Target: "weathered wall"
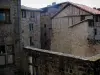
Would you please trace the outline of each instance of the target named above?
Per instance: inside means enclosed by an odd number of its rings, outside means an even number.
[[[95,55],[94,50],[90,50],[89,47],[90,49],[88,42],[87,38],[88,38],[89,27],[88,26],[88,21],[81,23],[73,27],[71,27],[71,38],[70,36],[71,40],[72,50],[72,54],[78,55],[81,56],[92,56],[94,53]]]
[[[43,49],[50,50],[51,41],[51,37],[53,36],[51,36],[52,30],[52,22],[51,18],[54,14],[55,16],[55,12],[56,13],[66,5],[66,3],[61,3],[63,4],[59,4],[49,7],[48,7],[43,8],[43,12],[41,14],[41,48]],[[46,26],[46,27],[43,26],[47,25]],[[46,8],[46,12],[45,9]],[[46,34],[46,35],[45,36],[45,34]]]
[[[91,14],[85,11],[83,11],[83,10],[71,5],[68,6],[63,10],[56,16],[54,17],[57,18],[67,16],[74,16],[85,15],[89,15]]]
[[[25,47],[27,48],[24,48],[25,53],[26,53],[27,60],[26,64],[27,62],[26,68],[27,68],[26,72],[27,74],[30,73],[30,75],[34,74],[37,75],[35,74],[42,75],[100,75],[98,74],[99,72],[99,68],[97,71],[96,68],[100,67],[94,63],[96,62],[94,61],[92,61],[92,57],[90,61],[90,58],[83,58],[71,55],[61,53],[57,52],[48,51],[34,48],[29,47]],[[96,63],[100,64],[99,62],[97,62]]]
[[[34,43],[33,47],[40,48],[40,12],[34,11],[33,10],[35,17],[34,18],[30,18],[30,11],[26,10],[26,18],[21,18],[21,22],[22,34],[22,39],[24,47],[26,46],[30,46],[30,35],[32,38],[32,42]],[[33,29],[31,32],[29,29],[29,24],[33,24]]]
[[[91,56],[97,54],[96,48],[97,44],[94,49],[93,47],[91,51],[91,47],[93,46],[94,47],[92,44],[91,46],[88,42],[88,38],[90,35],[93,39],[94,35],[94,31],[92,26],[91,28],[89,24],[91,22],[87,21],[83,21],[89,19],[93,19],[93,14],[92,16],[89,12],[88,14],[87,12],[75,7],[71,5],[68,6],[56,16],[52,19],[52,33],[53,35],[51,39],[51,50],[54,50],[55,51],[68,53],[81,56]],[[84,19],[85,20],[81,20],[81,15],[86,15]],[[98,49],[100,48],[98,47],[97,47]]]
[[[70,31],[69,29],[68,26],[69,28],[68,23],[68,19],[62,18],[58,18],[60,19],[54,19],[52,22],[52,29],[53,35],[51,41],[51,50],[63,52],[70,53],[71,53],[71,45],[70,42],[71,44],[70,39],[70,33],[69,35]],[[61,51],[61,50],[62,50],[63,51]]]
[[[5,64],[4,62],[2,66],[0,63],[0,75],[14,75],[14,70],[21,69],[20,66],[21,68],[20,63],[20,59],[18,59],[22,56],[20,55],[21,49],[20,30],[21,30],[20,25],[20,15],[21,5],[21,1],[19,0],[0,0],[0,11],[3,10],[9,10],[9,14],[11,15],[5,15],[7,16],[11,16],[8,18],[10,18],[9,22],[0,22],[0,47],[2,44],[5,48],[5,53],[0,53],[0,59],[1,61],[6,60],[5,61]],[[4,59],[2,60],[2,57],[4,57]],[[0,50],[2,50],[1,47]],[[7,14],[6,12],[5,14]],[[9,65],[10,63],[10,67]],[[16,68],[15,66],[16,64]]]

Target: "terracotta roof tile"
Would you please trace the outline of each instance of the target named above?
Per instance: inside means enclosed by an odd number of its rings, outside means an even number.
[[[100,11],[96,9],[94,9],[88,6],[80,4],[69,2],[72,4],[80,8],[93,14],[100,14]]]
[[[96,9],[94,9],[88,6],[81,4],[79,4],[71,2],[65,2],[66,4],[61,10],[56,13],[55,14],[52,18],[53,18],[57,15],[63,10],[70,4],[71,5],[73,5],[83,10],[95,15],[98,14],[100,14],[100,11]]]

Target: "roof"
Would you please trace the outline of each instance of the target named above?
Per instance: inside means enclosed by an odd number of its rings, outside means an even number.
[[[41,9],[33,8],[22,5],[21,4],[21,9],[27,10],[38,11],[43,11]]]
[[[57,15],[68,6],[71,5],[72,5],[85,11],[95,15],[96,14],[100,14],[100,11],[96,9],[94,9],[88,6],[81,4],[79,4],[71,2],[66,2],[66,6],[64,7],[51,18],[53,18]]]
[[[46,11],[50,8],[57,8],[61,5],[66,3],[67,2],[63,2],[61,3],[60,3],[53,5],[41,8],[43,11],[44,12],[48,12]]]

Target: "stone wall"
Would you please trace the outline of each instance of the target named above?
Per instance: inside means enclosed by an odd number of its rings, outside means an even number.
[[[43,49],[50,50],[51,40],[52,34],[51,36],[52,30],[52,22],[51,17],[53,16],[61,9],[66,5],[66,1],[65,3],[57,4],[53,6],[42,8],[43,10],[41,13],[41,48]]]
[[[99,75],[99,63],[100,65],[99,61],[99,57],[100,55],[98,56],[96,56],[85,58],[80,57],[72,55],[62,53],[58,52],[55,52],[43,50],[29,47],[28,47],[24,48],[24,50],[27,58],[27,62],[26,66],[23,66],[27,68],[27,70],[25,71],[28,75],[29,72],[29,75],[33,75],[31,74],[38,75],[36,74],[41,75]]]
[[[21,32],[22,36],[22,40],[24,47],[26,46],[30,46],[30,37],[32,37],[32,38],[33,45],[31,46],[38,48],[40,48],[40,11],[30,10],[23,9],[26,11],[26,18],[22,18],[22,15],[21,18],[21,22],[22,34]],[[29,24],[33,24],[33,29],[31,32],[29,29]],[[30,12],[33,12],[35,16],[36,17],[32,18],[30,16]]]
[[[20,57],[21,57],[20,54],[21,50],[20,31],[21,30],[20,25],[20,16],[21,4],[21,0],[1,0],[0,3],[0,11],[4,10],[6,12],[3,12],[6,16],[7,17],[3,16],[7,19],[3,21],[5,21],[6,22],[2,22],[0,21],[0,61],[2,61],[2,64],[0,64],[0,75],[14,75],[15,69],[17,72],[17,68],[18,70],[21,69],[20,62],[21,64]],[[1,50],[5,51],[2,53]],[[3,50],[1,47],[1,46],[3,46]],[[9,21],[8,19],[9,17]]]

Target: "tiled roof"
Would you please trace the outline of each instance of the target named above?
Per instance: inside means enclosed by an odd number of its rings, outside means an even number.
[[[67,3],[65,2],[61,2],[63,3],[60,3],[53,5],[41,8],[43,11],[44,12],[48,12],[46,11],[50,8],[58,8],[60,5],[65,4]]]
[[[94,9],[88,6],[80,4],[69,2],[70,3],[84,10],[93,14],[100,14],[100,11],[96,9]]]
[[[94,9],[88,6],[81,4],[79,4],[71,2],[64,2],[66,3],[65,7],[64,7],[59,11],[51,18],[53,18],[57,15],[69,5],[72,5],[81,9],[85,11],[95,15],[96,14],[100,14],[100,11],[96,9]]]
[[[29,7],[22,5],[21,4],[21,9],[28,10],[38,11],[42,11],[43,10],[39,9]]]

